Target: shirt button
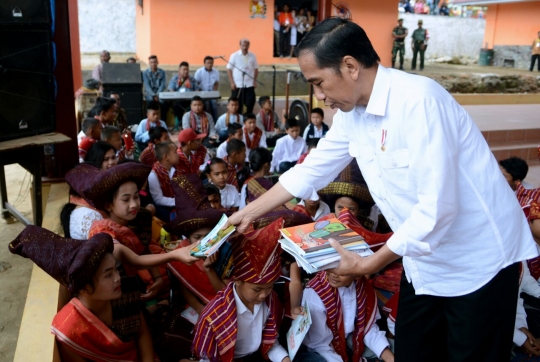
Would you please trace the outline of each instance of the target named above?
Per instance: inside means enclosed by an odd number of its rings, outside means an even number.
[[[392,164],[394,167],[397,166],[397,163],[394,161],[393,160]]]

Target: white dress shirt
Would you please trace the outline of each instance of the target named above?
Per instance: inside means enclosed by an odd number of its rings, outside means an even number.
[[[219,132],[223,130],[227,130],[226,119],[227,113],[225,113],[218,118],[215,125],[216,132]],[[241,115],[235,115],[231,114],[229,118],[229,124],[236,123],[238,123],[243,126],[243,116]]]
[[[315,216],[312,217],[313,220],[316,221],[320,218],[325,216],[331,213],[329,205],[325,203],[325,202],[321,200],[319,204],[319,206],[316,212]],[[305,203],[303,199],[297,204],[305,207]]]
[[[205,67],[201,67],[195,72],[194,77],[199,84],[201,91],[214,91],[214,85],[219,82],[220,77],[218,69],[213,68],[209,72]]]
[[[297,197],[305,199],[318,199],[317,190],[329,184],[355,157],[374,200],[394,232],[386,245],[395,253],[402,256],[407,278],[414,286],[416,293],[440,296],[459,296],[474,292],[487,283],[502,269],[509,265],[538,256],[528,224],[514,194],[504,178],[484,138],[470,117],[448,92],[431,79],[379,66],[371,96],[367,107],[358,106],[350,112],[337,111],[332,127],[306,160],[283,175],[280,180],[285,189]],[[383,130],[386,134],[385,143],[381,145]]]
[[[148,182],[149,190],[155,203],[160,206],[175,207],[175,197],[164,197],[159,181],[157,174],[152,170],[148,178]],[[173,166],[169,172],[169,176],[171,180],[172,179],[176,170]]]
[[[140,122],[135,135],[135,140],[136,142],[140,142],[147,143],[149,140],[149,131],[146,130],[146,126],[149,119],[145,119]],[[167,130],[168,128],[166,123],[162,120],[159,120],[159,125]],[[151,123],[150,128],[152,128],[158,125],[157,123]],[[170,138],[170,133],[169,136]]]
[[[265,132],[263,131],[258,145],[256,146],[258,147],[267,148],[266,137]],[[251,150],[247,145],[245,134],[245,132],[243,132],[243,141],[246,146],[246,162],[249,162],[249,154]],[[250,140],[251,141],[252,141],[254,137],[254,133],[249,134],[248,132],[248,136]]]
[[[303,293],[303,297],[302,306],[306,301],[309,306],[312,322],[308,332],[303,342],[310,352],[316,352],[323,357],[326,361],[334,362],[342,362],[342,358],[334,349],[332,345],[333,334],[327,324],[327,311],[322,301],[316,292],[311,288],[306,288]],[[356,288],[356,282],[354,282],[348,287],[342,287],[338,288],[342,308],[345,338],[354,331],[356,320],[357,307]],[[378,325],[374,322],[363,338],[364,344],[368,347],[379,357],[382,353],[389,345],[389,343],[385,336],[385,332],[379,330]],[[377,307],[375,319],[380,319],[380,315]]]
[[[273,152],[273,157],[271,165],[271,172],[279,170],[280,163],[285,162],[294,162],[298,160],[302,154],[306,152],[306,145],[305,141],[302,137],[298,137],[294,139],[289,135],[285,135],[287,136],[282,137],[276,141],[276,145]]]
[[[216,153],[216,157],[224,159],[223,158],[228,155],[226,150],[228,142],[229,141],[226,141],[224,142],[218,146]]]
[[[241,358],[256,352],[260,348],[262,341],[262,333],[268,317],[269,311],[265,302],[254,306],[253,313],[243,304],[234,287],[233,290],[237,313],[237,337],[234,349],[234,359]],[[280,362],[289,355],[276,339],[274,345],[269,349],[268,356],[271,362]]]
[[[258,69],[258,63],[256,57],[253,53],[249,52],[245,55],[243,55],[241,50],[238,51],[231,54],[229,59],[229,63],[227,65],[227,69],[233,70],[232,71],[233,80],[237,88],[249,87],[253,87],[254,82],[255,70]],[[242,71],[246,73],[244,77]]]
[[[226,184],[224,188],[220,189],[221,199],[221,204],[225,209],[229,209],[235,207],[239,207],[240,203],[240,194],[234,185]]]

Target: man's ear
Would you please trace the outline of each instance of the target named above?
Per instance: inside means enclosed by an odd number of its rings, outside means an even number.
[[[342,65],[342,70],[341,68],[342,73],[346,73],[342,76],[349,76],[355,81],[358,79],[360,71],[361,64],[353,57],[348,55],[343,58]]]

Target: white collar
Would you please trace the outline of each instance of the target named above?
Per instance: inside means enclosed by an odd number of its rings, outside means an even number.
[[[233,285],[233,292],[237,310],[237,314],[243,314],[247,312],[254,315],[257,314],[263,303],[259,304],[254,304],[254,308],[253,313],[246,307],[242,301],[237,293],[236,289],[236,285]]]

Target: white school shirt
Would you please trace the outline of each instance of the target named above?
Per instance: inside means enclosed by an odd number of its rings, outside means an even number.
[[[293,162],[298,161],[301,155],[306,152],[306,145],[305,141],[302,137],[298,137],[294,139],[289,135],[285,135],[287,136],[282,137],[276,141],[276,145],[273,152],[273,157],[271,165],[271,172],[279,170],[279,164],[282,162]]]
[[[216,153],[216,157],[224,159],[223,158],[228,155],[226,150],[228,142],[229,141],[226,141],[224,142],[218,146]]]
[[[484,138],[470,117],[448,92],[431,79],[379,66],[372,93],[367,107],[358,106],[350,112],[337,111],[332,127],[306,160],[281,176],[280,181],[288,192],[303,199],[318,199],[317,191],[330,183],[355,157],[374,200],[394,232],[386,245],[395,253],[404,257],[403,263],[408,281],[412,283],[416,293],[440,296],[459,296],[473,292],[488,283],[503,267],[538,256],[529,227],[516,197],[504,178]],[[385,145],[381,145],[383,130],[386,134]]]
[[[258,145],[256,146],[258,147],[267,148],[266,137],[265,132],[263,131]],[[246,146],[246,162],[249,162],[249,154],[251,150],[247,145],[245,134],[244,130],[243,132],[243,141]],[[254,137],[254,133],[251,133],[251,135],[248,131],[248,136],[250,140],[251,141],[252,141]]]
[[[239,207],[240,203],[240,194],[234,185],[226,184],[224,188],[220,189],[221,199],[221,204],[225,209],[229,209],[233,207]]]
[[[225,113],[219,117],[216,122],[215,126],[216,132],[219,132],[223,130],[227,130],[226,119],[227,113]],[[241,115],[235,115],[231,114],[229,118],[229,122],[230,124],[234,123],[238,123],[243,126],[243,116]]]
[[[312,217],[313,221],[317,221],[318,219],[327,215],[331,213],[329,205],[325,203],[325,202],[321,200],[319,204],[319,206],[314,217]],[[305,207],[305,203],[303,199],[297,204]]]
[[[152,170],[148,178],[148,182],[149,190],[156,205],[171,207],[175,206],[175,197],[167,197],[163,196],[163,193],[156,173]],[[169,176],[171,180],[172,179],[176,170],[173,166],[169,172]]]
[[[316,352],[329,362],[342,362],[342,358],[334,349],[332,345],[333,334],[327,324],[327,312],[324,304],[317,293],[311,288],[305,288],[303,294],[302,306],[306,301],[309,306],[312,322],[308,332],[303,342],[310,352]],[[356,320],[357,307],[356,288],[355,280],[349,287],[339,287],[338,290],[341,302],[345,335],[346,340],[348,335],[354,331]],[[363,338],[364,344],[368,347],[379,357],[389,344],[384,331],[380,331],[378,325],[374,322]],[[375,316],[376,320],[380,319],[380,315],[377,307]]]
[[[197,82],[198,82],[200,87],[202,91],[213,91],[215,83],[219,82],[220,77],[218,69],[213,68],[209,72],[205,67],[201,67],[195,72],[194,77]]]
[[[149,140],[149,131],[146,130],[146,126],[149,119],[145,119],[140,122],[134,137],[136,142],[140,142],[147,143]],[[167,130],[168,128],[166,123],[162,120],[159,120],[159,125]],[[152,128],[158,125],[157,122],[155,123],[151,123],[150,128]],[[170,133],[169,136],[170,138]]]
[[[227,69],[233,70],[232,71],[233,80],[237,88],[249,87],[253,87],[254,81],[255,70],[258,69],[258,64],[256,56],[251,52],[249,52],[245,55],[243,55],[241,50],[239,50],[231,54],[229,58],[229,62],[227,65]],[[242,71],[246,73],[244,77]]]

